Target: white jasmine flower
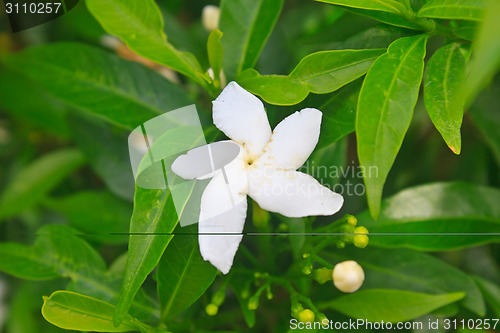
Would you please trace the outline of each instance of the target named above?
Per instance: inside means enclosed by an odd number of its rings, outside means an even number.
[[[352,293],[358,290],[362,286],[365,277],[364,272],[362,268],[357,262],[352,260],[348,260],[335,265],[332,274],[333,278],[333,282],[336,288],[343,292],[348,293]]]
[[[219,25],[220,12],[220,8],[214,5],[207,5],[203,8],[202,13],[202,21],[203,25],[206,30],[211,31],[217,29]]]
[[[318,142],[322,113],[318,109],[307,108],[288,116],[272,131],[263,105],[261,101],[234,82],[230,82],[213,103],[213,123],[232,140],[219,142],[195,149],[179,157],[171,166],[173,172],[186,179],[213,177],[202,195],[199,222],[199,238],[200,250],[204,260],[209,261],[224,274],[228,273],[241,240],[247,209],[247,195],[257,202],[259,206],[268,211],[279,213],[287,217],[300,217],[316,215],[332,215],[340,209],[343,203],[343,197],[323,186],[310,175],[296,171],[308,158]],[[202,149],[209,155],[224,155],[221,160],[226,159],[232,146],[237,147],[229,164],[216,167],[211,159],[213,172],[200,176],[193,172],[193,167],[188,164],[190,154],[200,153]],[[231,235],[221,235],[221,233],[231,233]],[[205,235],[211,232],[218,235]]]

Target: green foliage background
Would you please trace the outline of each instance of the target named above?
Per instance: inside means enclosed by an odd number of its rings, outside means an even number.
[[[290,318],[299,318],[302,309],[311,309],[318,321],[325,317],[336,322],[356,318],[387,322],[493,318],[500,316],[499,258],[500,224],[500,78],[495,75],[500,65],[500,4],[493,0],[320,0],[222,0],[219,30],[207,32],[200,21],[204,1],[128,0],[86,0],[62,17],[38,27],[14,34],[9,32],[7,16],[0,16],[0,172],[0,277],[7,285],[6,304],[10,313],[4,327],[8,333],[77,331],[138,332],[287,332]],[[323,180],[323,184],[345,189],[364,184],[367,195],[344,193],[345,206],[335,217],[291,219],[264,211],[252,203],[244,231],[257,233],[290,232],[291,236],[245,236],[230,274],[223,276],[200,256],[195,226],[180,228],[169,191],[135,188],[126,145],[129,131],[159,114],[196,103],[208,141],[224,138],[211,122],[211,101],[220,93],[225,80],[234,80],[264,101],[272,127],[286,116],[305,107],[316,107],[324,113],[319,144],[307,163],[320,167],[378,169],[377,174],[338,174]],[[321,275],[342,260],[357,260],[365,270],[366,280],[359,292],[344,295]],[[358,248],[352,235],[325,236],[321,233],[353,232],[352,215],[371,232],[367,248]],[[156,236],[126,235],[130,233],[164,233]],[[117,36],[113,46],[105,35]],[[320,233],[315,236],[299,235],[304,232]]]

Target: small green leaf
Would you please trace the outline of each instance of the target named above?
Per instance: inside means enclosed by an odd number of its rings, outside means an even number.
[[[114,243],[122,243],[127,241],[127,237],[123,235],[128,233],[130,217],[132,210],[131,204],[119,199],[110,193],[105,191],[83,191],[61,198],[45,200],[45,204],[52,209],[66,216],[72,226],[77,229],[88,234],[89,238],[105,242]]]
[[[78,167],[83,164],[84,160],[83,156],[78,150],[72,149],[64,149],[45,154],[17,173],[4,190],[0,199],[0,219],[13,216],[30,207],[61,182],[64,178]]]
[[[222,68],[223,56],[223,50],[221,42],[222,32],[215,28],[210,34],[208,38],[207,47],[208,56],[210,65],[213,71],[215,79],[220,81],[220,73]]]
[[[465,75],[465,70],[466,62],[458,43],[446,45],[437,50],[428,63],[424,83],[424,100],[427,111],[432,121],[451,150],[456,154],[460,154],[461,146],[460,128],[462,123],[463,113],[463,100],[460,91]]]
[[[242,87],[253,93],[258,95],[267,102],[271,104],[282,105],[294,105],[305,99],[310,92],[321,94],[332,92],[353,81],[365,74],[377,57],[384,53],[386,49],[370,49],[368,50],[345,50],[323,51],[311,54],[302,59],[292,72],[288,76],[276,75],[259,75],[255,70],[251,69],[243,72],[236,80],[242,85]]]
[[[482,20],[485,13],[486,5],[486,1],[482,0],[429,0],[418,12],[416,16],[443,19],[454,19],[473,20],[477,21]]]
[[[345,50],[323,51],[311,54],[303,58],[290,74],[290,78],[302,82],[312,93],[322,94],[334,91],[365,74],[375,60],[387,50],[383,49],[372,49],[370,50]]]
[[[423,30],[423,26],[417,24],[409,21],[403,17],[397,14],[390,12],[374,10],[370,10],[357,8],[349,8],[348,11],[371,18],[384,23],[395,26],[415,30]]]
[[[30,48],[2,59],[7,66],[24,74],[39,84],[50,93],[72,106],[91,113],[116,125],[131,129],[156,116],[193,103],[183,90],[152,70],[139,64],[130,62],[97,48],[77,43],[59,43]]]
[[[189,77],[200,84],[204,84],[206,79],[200,65],[195,57],[191,53],[178,51],[167,40],[163,30],[164,25],[162,16],[160,11],[154,0],[86,0],[87,6],[94,17],[96,18],[106,31],[121,38],[131,50],[142,56],[155,62],[171,68]]]
[[[122,324],[115,328],[112,322],[112,317],[114,306],[110,304],[94,298],[72,292],[64,291],[56,291],[49,297],[45,297],[42,309],[42,314],[45,319],[52,324],[63,329],[70,330],[104,332],[120,332],[137,331],[146,326],[127,315]]]
[[[500,1],[490,1],[484,22],[480,27],[473,48],[473,55],[471,60],[467,69],[467,76],[463,88],[463,92],[466,106],[471,104],[479,92],[487,85],[498,70],[500,66],[500,40],[498,37],[498,31],[500,31],[500,20],[497,18],[500,11]]]
[[[386,288],[427,293],[445,293],[462,291],[467,294],[460,304],[483,317],[486,310],[482,294],[470,276],[443,261],[424,253],[408,249],[399,249],[395,251],[391,249],[383,249],[372,247],[368,250],[351,248],[332,251],[331,256],[337,261],[342,261],[354,258],[363,268],[365,272],[365,280],[362,288]]]
[[[463,298],[466,295],[462,292],[434,295],[404,291],[385,289],[371,289],[369,290],[362,290],[352,294],[340,297],[324,305],[323,307],[334,309],[351,317],[359,319],[365,319],[372,322],[400,322],[414,319],[446,305],[453,303]]]
[[[364,81],[359,98],[356,119],[356,132],[359,163],[363,173],[369,207],[372,214],[375,218],[379,215],[383,186],[402,143],[403,139],[411,121],[423,73],[427,36],[422,35],[411,37],[405,37],[397,40],[389,46],[387,53],[379,57],[371,67]]]
[[[485,99],[484,102],[481,100],[474,104],[470,109],[468,113],[474,123],[481,133],[484,139],[490,148],[496,160],[498,165],[500,165],[500,131],[497,130],[500,128],[500,112],[491,112],[490,105],[495,105],[490,103],[496,103],[498,100],[498,95],[500,91],[497,86],[493,86],[483,94]]]
[[[426,251],[442,251],[500,241],[499,236],[494,234],[500,232],[500,190],[493,188],[459,182],[450,183],[436,183],[414,187],[402,191],[390,198],[384,200],[379,220],[373,220],[368,212],[364,212],[358,216],[359,223],[370,230],[370,245],[390,248],[405,247]]]
[[[197,225],[191,225],[186,227],[176,229],[176,234],[172,241],[164,253],[162,258],[158,266],[158,294],[162,307],[162,321],[167,320],[184,310],[201,297],[214,280],[218,270],[201,257],[197,236]]]
[[[223,62],[224,71],[230,81],[232,79],[243,70],[254,66],[259,56],[262,49],[273,29],[283,6],[284,0],[221,0],[220,30],[225,34],[221,41],[225,54]]]
[[[399,2],[395,0],[315,0],[318,1],[323,2],[331,4],[349,7],[370,10],[387,12],[391,13],[400,14],[403,12],[407,12],[403,5]]]

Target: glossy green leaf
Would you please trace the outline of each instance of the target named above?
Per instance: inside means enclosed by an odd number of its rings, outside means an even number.
[[[214,74],[215,80],[220,80],[220,73],[222,69],[223,55],[223,48],[221,42],[222,33],[219,29],[215,29],[209,34],[207,45],[207,49],[210,67],[212,68]]]
[[[110,304],[91,297],[72,292],[64,291],[56,291],[49,297],[44,297],[44,303],[42,309],[42,316],[49,322],[58,327],[68,330],[103,332],[120,332],[138,331],[142,328],[146,326],[142,324],[128,315],[120,326],[115,327],[112,322],[112,317],[114,306]]]
[[[13,216],[30,207],[55,187],[70,173],[83,164],[84,160],[83,156],[78,150],[70,149],[65,149],[48,153],[39,158],[17,173],[15,177],[11,180],[3,192],[0,198],[0,219]]]
[[[375,60],[387,50],[383,49],[374,49],[372,50],[345,50],[323,51],[311,54],[303,58],[290,74],[290,78],[302,82],[312,93],[322,94],[334,91],[365,74]]]
[[[277,20],[283,6],[284,0],[221,0],[220,29],[224,34],[221,41],[224,51],[224,58],[223,63],[224,71],[228,79],[232,79],[243,70],[254,66]]]
[[[91,113],[113,123],[129,129],[133,129],[148,120],[162,113],[193,104],[183,90],[153,71],[139,64],[130,62],[97,48],[76,43],[60,43],[30,48],[4,59],[4,63],[11,68],[24,74],[34,80],[50,93],[72,106]]]
[[[375,218],[379,215],[383,186],[401,145],[412,118],[414,108],[417,100],[420,84],[422,79],[427,38],[424,34],[412,37],[406,37],[397,40],[389,46],[387,53],[379,57],[371,67],[364,81],[359,98],[356,119],[356,132],[359,162],[361,168],[364,172],[363,176],[366,188],[368,202],[371,213]]]
[[[164,253],[157,270],[158,278],[158,294],[162,307],[162,320],[167,320],[186,309],[199,298],[201,297],[214,280],[217,273],[217,269],[201,257],[198,241],[197,232],[197,224],[181,228],[177,228],[175,236]]]
[[[486,300],[493,310],[497,318],[500,316],[500,287],[496,284],[485,279],[478,277],[474,277],[475,281],[483,293]]]
[[[124,201],[119,199],[112,194],[106,191],[83,191],[61,198],[46,200],[45,204],[52,209],[64,215],[68,220],[71,226],[87,234],[89,238],[105,242],[114,243],[122,243],[127,241],[128,237],[125,236],[129,229],[129,223],[132,210],[132,205]]]
[[[371,247],[369,250],[352,248],[332,251],[331,256],[340,262],[354,258],[363,268],[365,272],[365,280],[362,288],[386,288],[426,293],[436,293],[465,292],[465,298],[461,301],[462,305],[480,316],[484,316],[486,310],[482,295],[472,278],[458,269],[428,254],[407,249],[390,250]]]
[[[498,37],[498,31],[500,31],[500,20],[497,18],[500,11],[500,1],[490,1],[484,22],[480,27],[473,48],[473,55],[467,70],[467,76],[463,88],[463,92],[466,106],[470,105],[478,94],[490,81],[500,67],[500,40]]]
[[[254,70],[247,70],[240,75],[237,80],[244,88],[253,93],[258,95],[268,103],[280,105],[294,105],[305,99],[310,92],[321,94],[332,92],[353,81],[366,73],[376,58],[385,52],[385,49],[372,49],[368,50],[343,50],[323,51],[311,54],[302,59],[300,62],[288,76],[276,75],[260,75]]]
[[[315,0],[318,1],[323,2],[331,4],[343,6],[370,10],[387,12],[392,13],[399,14],[406,11],[402,3],[395,0]]]
[[[420,17],[426,17],[444,19],[452,19],[475,20],[482,20],[485,13],[486,5],[486,0],[430,0],[418,11],[417,15]]]
[[[372,322],[399,322],[414,319],[446,305],[456,302],[463,298],[465,294],[461,292],[435,295],[388,289],[371,289],[367,290],[362,290],[352,294],[340,297],[324,305],[324,307],[331,308],[354,318],[361,319],[365,319]]]
[[[384,24],[378,24],[353,35],[345,40],[335,48],[339,50],[350,49],[369,49],[386,48],[395,40],[400,38],[414,35],[418,33],[418,32]]]
[[[148,275],[150,274],[157,265],[173,236],[172,233],[178,222],[178,218],[173,200],[169,190],[152,190],[136,187],[134,199],[134,208],[130,225],[130,233],[126,273],[121,290],[119,300],[116,306],[113,323],[118,326],[125,317],[136,294]]]
[[[155,62],[171,68],[181,73],[202,84],[206,81],[206,76],[203,72],[200,65],[194,56],[190,53],[177,50],[168,42],[163,30],[163,19],[161,13],[154,0],[86,0],[87,6],[94,17],[96,18],[106,31],[122,39],[131,50],[142,56]]]
[[[460,154],[461,148],[461,138],[460,131],[463,115],[463,102],[460,90],[465,77],[465,72],[466,62],[458,43],[452,43],[444,46],[437,50],[428,62],[424,82],[424,100],[427,111],[432,121],[451,150],[456,154]]]
[[[260,75],[252,69],[243,72],[243,78],[238,77],[237,82],[245,89],[256,95],[260,96],[263,100],[271,104],[280,105],[293,105],[298,103],[305,99],[309,93],[308,89],[299,82],[294,80],[287,76],[279,75]],[[255,75],[248,75],[250,71],[255,73]]]
[[[67,118],[69,127],[74,140],[80,149],[85,155],[90,166],[93,170],[113,193],[129,201],[133,200],[135,184],[131,168],[129,150],[127,144],[127,137],[130,133],[117,132],[113,126],[105,123],[100,119],[96,118],[91,115],[76,113],[70,113]]]
[[[390,198],[384,200],[379,220],[375,222],[366,211],[358,216],[359,224],[367,227],[370,232],[370,245],[384,247],[407,247],[427,251],[440,251],[454,249],[486,243],[500,241],[499,236],[493,233],[500,233],[500,190],[493,188],[459,182],[436,183],[414,187],[402,191]]]

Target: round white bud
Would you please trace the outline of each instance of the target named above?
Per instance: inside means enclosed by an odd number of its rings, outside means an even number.
[[[203,25],[206,30],[211,31],[217,29],[219,25],[220,10],[219,7],[212,5],[207,5],[203,8],[202,15],[202,21]]]
[[[351,293],[357,291],[362,285],[365,277],[364,272],[362,268],[357,262],[352,260],[347,260],[349,261],[344,261],[335,265],[332,275],[333,279],[333,283],[336,288],[343,292],[347,293]]]

